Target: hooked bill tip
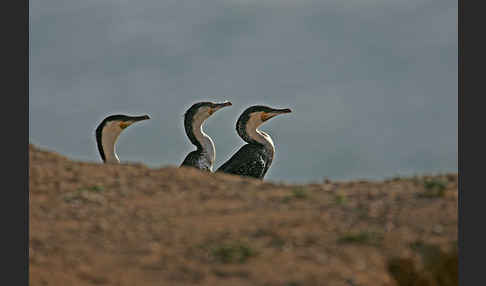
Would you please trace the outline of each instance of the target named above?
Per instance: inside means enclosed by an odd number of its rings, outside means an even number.
[[[222,103],[219,105],[226,106],[232,106],[232,103],[228,101]]]
[[[144,120],[146,120],[151,119],[149,115],[142,115],[144,116],[140,116],[136,118],[137,121]]]

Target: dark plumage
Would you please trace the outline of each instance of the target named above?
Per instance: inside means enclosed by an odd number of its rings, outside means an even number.
[[[246,176],[256,178],[263,178],[268,170],[273,160],[274,152],[267,149],[261,144],[257,143],[250,143],[243,146],[226,162],[218,168],[217,172],[222,172],[235,175]]]
[[[192,167],[205,171],[212,171],[212,167],[213,163],[207,156],[204,155],[202,150],[198,149],[189,153],[181,164],[181,166]]]
[[[277,115],[291,112],[291,109],[275,109],[265,106],[253,106],[246,109],[240,116],[236,124],[236,130],[239,135],[247,144],[243,146],[226,162],[218,168],[217,172],[222,172],[237,175],[263,179],[271,165],[273,161],[274,153],[274,148],[272,140],[269,135],[264,132],[257,129],[257,127],[267,120]]]
[[[127,123],[127,124],[124,128],[120,127],[120,132],[129,125],[135,122],[149,119],[151,118],[147,115],[139,116],[130,116],[126,115],[116,114],[117,115],[112,115],[105,118],[97,127],[95,131],[97,146],[100,156],[104,163],[106,161],[106,157],[103,146],[102,141],[102,139],[103,131],[106,125],[110,122],[116,121],[122,123]],[[113,144],[115,143],[114,141]]]
[[[222,108],[228,106],[232,106],[231,102],[218,103],[206,102],[200,102],[192,105],[186,112],[184,116],[184,125],[187,136],[193,145],[195,145],[197,149],[189,153],[182,162],[180,166],[191,167],[206,171],[212,171],[215,157],[215,148],[211,138],[202,131],[202,125],[206,119],[210,117],[213,113]]]

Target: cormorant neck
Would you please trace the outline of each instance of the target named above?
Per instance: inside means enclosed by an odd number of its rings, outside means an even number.
[[[198,151],[201,151],[201,154],[207,158],[212,165],[215,160],[215,149],[214,144],[212,140],[203,130],[203,124],[206,118],[195,118],[190,129],[186,128],[186,132],[192,143],[197,147]]]
[[[249,125],[247,125],[246,129],[246,133],[247,137],[251,140],[244,140],[250,143],[257,143],[262,145],[267,149],[272,152],[276,151],[274,145],[273,141],[270,136],[266,133],[262,131],[255,128],[253,128]]]
[[[117,164],[120,163],[119,159],[115,151],[115,145],[111,143],[103,144],[103,145],[105,157],[104,163],[113,163]]]
[[[116,163],[114,164],[120,163],[120,161],[116,153],[115,146],[117,140],[120,134],[121,134],[121,130],[117,129],[114,127],[108,126],[102,131],[101,142],[102,147],[105,159],[104,157],[104,162],[107,163]]]

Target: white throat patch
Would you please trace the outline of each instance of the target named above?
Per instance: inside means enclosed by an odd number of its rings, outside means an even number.
[[[115,146],[117,140],[119,136],[123,130],[119,125],[120,121],[109,121],[104,127],[102,131],[102,145],[105,156],[105,163],[120,163],[119,159],[116,153]]]

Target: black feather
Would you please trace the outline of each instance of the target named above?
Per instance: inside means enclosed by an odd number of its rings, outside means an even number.
[[[220,166],[216,172],[223,172],[225,173],[256,178],[263,179],[267,172],[273,160],[273,152],[271,152],[262,145],[250,143],[243,146],[225,163],[221,166]]]
[[[211,171],[211,163],[210,161],[206,159],[206,157],[202,155],[202,151],[200,150],[196,150],[191,152],[190,152],[185,158],[181,165],[181,167],[183,166],[188,167],[192,167],[205,171]]]

